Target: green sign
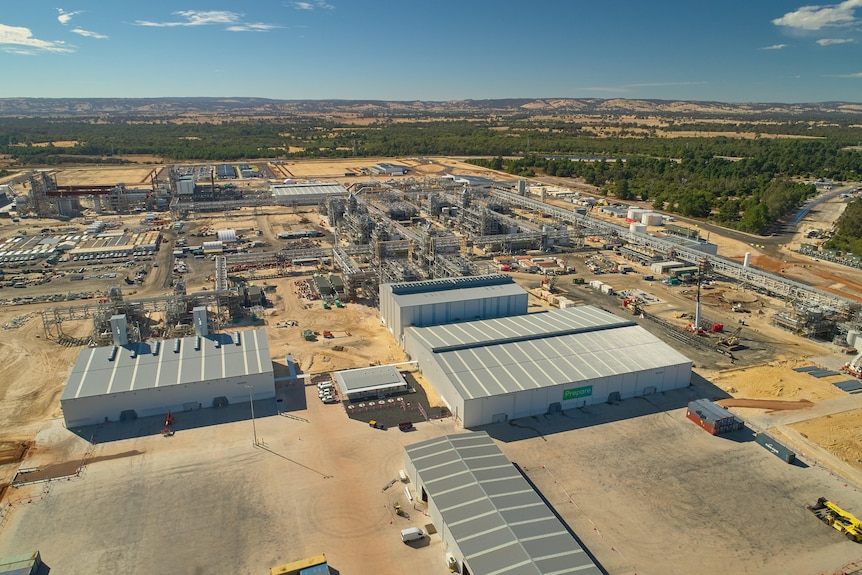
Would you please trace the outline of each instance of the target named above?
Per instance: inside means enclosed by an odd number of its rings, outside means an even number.
[[[569,389],[563,391],[563,401],[584,397],[591,396],[592,392],[593,386],[586,386],[582,387]]]

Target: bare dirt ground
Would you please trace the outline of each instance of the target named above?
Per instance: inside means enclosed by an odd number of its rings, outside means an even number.
[[[795,424],[790,426],[807,439],[823,448],[846,463],[862,472],[862,409],[857,409]]]
[[[124,183],[128,185],[150,184],[150,175],[156,176],[162,167],[139,167],[124,167],[73,168],[58,170],[57,175],[57,182],[59,186],[68,185],[113,185],[119,183]]]
[[[764,365],[726,370],[711,379],[712,383],[738,398],[755,399],[772,399],[805,400],[816,402],[847,395],[831,384],[848,378],[841,375],[817,379],[805,373],[793,371],[792,367],[812,366],[812,362],[801,359],[781,360]]]

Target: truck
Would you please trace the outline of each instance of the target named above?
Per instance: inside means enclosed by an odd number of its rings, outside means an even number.
[[[847,538],[855,542],[862,542],[862,522],[855,516],[849,512],[844,510],[822,496],[818,499],[816,504],[808,507],[820,520],[836,529],[840,532],[844,533]]]

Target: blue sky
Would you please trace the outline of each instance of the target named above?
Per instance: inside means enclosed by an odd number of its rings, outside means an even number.
[[[528,97],[643,98],[767,102],[862,101],[862,0],[816,5],[780,0],[727,0],[721,3],[692,0],[456,0],[415,1],[369,0],[256,0],[243,2],[182,0],[4,0],[0,16],[0,97],[96,97],[247,96],[286,99],[352,99],[435,100]]]

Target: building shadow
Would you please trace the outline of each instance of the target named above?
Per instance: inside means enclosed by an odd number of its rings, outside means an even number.
[[[522,418],[470,428],[475,431],[485,431],[494,438],[503,442],[511,442],[589,427],[666,412],[686,407],[690,401],[705,398],[715,401],[730,398],[727,393],[696,373],[692,372],[691,384],[685,388],[592,405],[550,413]]]
[[[93,425],[72,427],[68,429],[83,439],[94,444],[111,442],[134,438],[159,435],[167,427],[175,434],[187,430],[250,420],[252,415],[248,401],[221,407],[213,407],[172,413],[173,419],[169,426],[165,425],[167,414],[147,417],[141,417],[131,420],[105,423]],[[254,401],[254,415],[257,419],[278,415],[277,402],[273,399],[259,399]],[[168,441],[172,438],[168,436],[164,439]]]

